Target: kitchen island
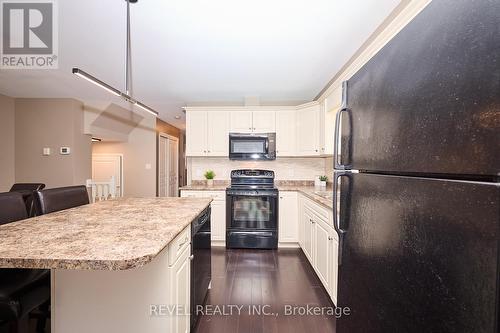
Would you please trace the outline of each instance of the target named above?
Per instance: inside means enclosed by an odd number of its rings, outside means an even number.
[[[210,205],[211,199],[201,198],[128,198],[100,202],[0,226],[0,268],[25,268],[50,269],[52,282],[51,317],[52,332],[58,333],[63,332],[189,332],[190,267],[189,262],[190,252],[191,223]]]

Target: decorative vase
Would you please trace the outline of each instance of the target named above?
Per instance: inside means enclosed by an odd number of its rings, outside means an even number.
[[[327,184],[327,182],[325,181],[320,181],[320,187],[326,188]]]
[[[214,180],[212,179],[207,179],[207,186],[212,187],[214,184]]]

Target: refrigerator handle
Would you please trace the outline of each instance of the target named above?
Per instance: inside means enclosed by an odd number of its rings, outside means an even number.
[[[341,223],[341,215],[340,206],[339,202],[342,195],[339,190],[339,186],[338,182],[341,177],[347,177],[352,182],[351,176],[353,175],[348,171],[336,171],[334,176],[333,189],[333,222],[334,228],[337,233],[339,237],[339,252],[338,263],[340,267],[342,260],[342,251],[344,243],[344,237],[348,230],[343,229]],[[350,182],[348,189],[350,189],[352,185]],[[351,193],[346,193],[347,196]]]
[[[345,165],[340,163],[340,158],[339,154],[341,154],[341,130],[340,126],[342,113],[345,112],[349,113],[347,106],[347,93],[348,81],[342,81],[342,98],[341,109],[337,112],[336,117],[334,137],[334,169],[341,170],[345,170],[350,169],[350,165]]]

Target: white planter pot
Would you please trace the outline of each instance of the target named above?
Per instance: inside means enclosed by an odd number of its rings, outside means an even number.
[[[326,181],[325,181],[320,181],[320,187],[325,187],[326,189],[327,183]]]
[[[208,179],[207,182],[207,186],[212,187],[214,184],[214,180],[212,179]]]

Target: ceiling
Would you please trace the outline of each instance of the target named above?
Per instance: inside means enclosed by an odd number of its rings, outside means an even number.
[[[251,0],[139,0],[131,9],[132,38],[133,96],[160,112],[160,118],[180,127],[184,128],[184,117],[181,106],[205,103],[242,104],[245,97],[259,97],[262,104],[292,104],[312,100],[399,3],[401,0]],[[0,93],[14,97],[70,97],[79,99],[92,106],[104,108],[112,102],[128,106],[108,93],[71,74],[71,67],[79,67],[121,90],[125,90],[125,15],[126,5],[124,0],[59,0],[59,70],[4,70],[0,72]]]

